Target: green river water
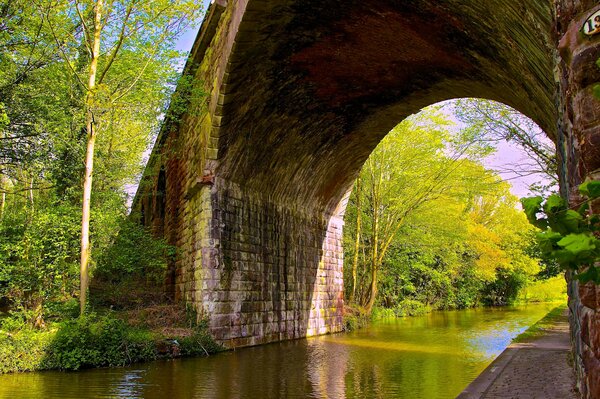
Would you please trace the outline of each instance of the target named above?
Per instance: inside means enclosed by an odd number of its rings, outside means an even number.
[[[356,332],[324,336],[231,351],[205,358],[186,359],[148,363],[123,368],[90,370],[78,372],[47,372],[25,373],[0,376],[0,398],[233,398],[237,399],[292,398],[412,398],[424,399],[454,398],[509,344],[512,338],[545,315],[554,305],[539,304],[518,307],[435,312],[424,316],[380,321]]]

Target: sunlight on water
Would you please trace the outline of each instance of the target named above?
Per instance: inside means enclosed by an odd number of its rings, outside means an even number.
[[[509,344],[512,338],[545,315],[553,305],[531,305],[527,307],[438,312],[420,317],[379,321],[362,330],[347,334],[338,334],[238,350],[204,358],[149,363],[126,368],[94,370],[67,373],[59,372],[26,373],[0,376],[0,398],[249,398],[419,398],[433,399],[454,398]]]

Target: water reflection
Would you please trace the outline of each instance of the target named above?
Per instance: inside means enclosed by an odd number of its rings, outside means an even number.
[[[475,310],[433,313],[427,316],[378,322],[366,329],[348,334],[339,334],[239,350],[206,358],[159,362],[126,368],[95,370],[70,373],[56,372],[28,373],[0,376],[0,398],[214,398],[218,399],[257,398],[454,398],[510,342],[511,338],[544,315],[552,307],[548,305],[537,305],[524,308]]]

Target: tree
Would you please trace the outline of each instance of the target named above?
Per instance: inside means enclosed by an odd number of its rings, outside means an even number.
[[[449,120],[434,107],[401,123],[382,141],[364,165],[350,199],[345,219],[346,258],[349,264],[344,270],[349,277],[347,287],[350,300],[370,311],[376,302],[388,307],[397,308],[399,314],[413,313],[420,306],[447,308],[473,306],[483,301],[498,304],[512,301],[524,281],[538,271],[538,262],[526,253],[526,242],[522,236],[531,230],[525,219],[516,208],[516,198],[510,194],[510,186],[495,173],[486,169],[477,161],[493,149],[485,142],[482,146],[471,130],[453,131]]]
[[[126,132],[135,126],[138,130],[146,122],[146,129],[151,130],[157,123],[161,108],[151,101],[140,99],[151,92],[156,99],[156,87],[160,90],[164,87],[165,73],[180,54],[173,51],[173,44],[178,35],[197,21],[200,15],[201,2],[197,0],[182,0],[178,1],[158,0],[145,1],[131,0],[89,0],[69,2],[52,2],[40,0],[36,5],[60,55],[72,78],[83,91],[82,111],[86,138],[82,201],[80,277],[80,312],[84,313],[89,282],[90,242],[90,214],[95,152],[98,138],[107,132],[122,132]]]
[[[448,128],[451,123],[436,107],[429,110],[406,120],[393,129],[390,133],[374,151],[365,164],[357,181],[357,189],[350,200],[357,206],[355,217],[357,222],[354,242],[352,279],[353,283],[351,297],[355,298],[358,281],[355,277],[360,251],[363,255],[363,265],[368,271],[368,289],[361,292],[360,301],[369,312],[376,301],[378,276],[381,265],[397,234],[411,216],[429,203],[453,191],[456,175],[464,172],[460,167],[464,160],[459,158],[477,149],[470,147],[470,142],[458,140],[451,141],[451,134]],[[367,278],[367,274],[362,272],[362,279]],[[362,219],[366,223],[363,230]],[[364,231],[364,240],[360,237]]]
[[[529,161],[511,165],[507,165],[503,171],[510,172],[519,177],[535,175],[540,176],[543,181],[537,184],[542,190],[557,186],[558,167],[555,146],[537,124],[517,111],[501,103],[489,100],[472,98],[454,100],[451,104],[454,113],[460,121],[466,125],[466,129],[471,130],[474,138],[494,145],[501,141],[514,143],[523,149]]]

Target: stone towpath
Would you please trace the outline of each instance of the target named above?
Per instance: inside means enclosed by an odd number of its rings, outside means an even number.
[[[568,361],[570,350],[569,328],[568,319],[566,313],[548,328],[543,336],[526,343],[513,343],[496,358],[456,399],[574,399],[578,397],[574,388],[575,384],[574,372]]]

